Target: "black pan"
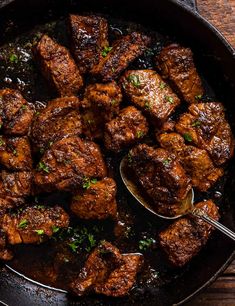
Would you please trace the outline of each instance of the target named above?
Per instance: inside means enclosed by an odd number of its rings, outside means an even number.
[[[130,0],[112,0],[102,1],[82,0],[78,1],[72,0],[57,1],[53,0],[26,0],[24,1],[0,1],[4,4],[13,2],[0,10],[0,46],[6,43],[17,41],[18,37],[26,35],[36,26],[52,20],[59,20],[59,24],[63,24],[63,17],[69,12],[95,12],[105,14],[109,19],[110,23],[119,27],[133,26],[129,21],[143,25],[145,31],[156,31],[160,47],[170,41],[176,41],[189,46],[193,49],[198,67],[203,76],[208,95],[222,101],[225,105],[230,123],[234,133],[235,115],[235,57],[233,49],[217,30],[197,14],[194,1],[146,0],[142,1]],[[175,270],[167,267],[157,248],[151,252],[145,254],[146,259],[152,260],[152,264],[158,266],[161,276],[157,282],[146,283],[144,277],[133,290],[128,297],[120,299],[109,299],[98,296],[92,296],[80,299],[69,296],[62,290],[55,290],[32,281],[14,273],[8,267],[2,266],[0,277],[0,300],[6,304],[23,306],[30,305],[134,305],[168,305],[184,303],[216,278],[232,260],[234,252],[234,243],[216,231],[202,252],[188,265],[184,269]],[[233,192],[235,185],[235,170],[234,161],[231,161],[227,168],[225,178],[205,197],[212,197],[220,207],[221,217],[221,222],[235,231],[235,199]],[[156,225],[158,229],[167,225],[164,221],[152,218],[149,213],[135,206],[128,208],[138,221],[138,230],[143,230],[147,223]],[[24,267],[20,266],[18,270],[32,277],[33,264],[32,257],[43,258],[45,248],[36,249],[38,254],[32,253],[34,247],[27,247],[20,251],[21,258],[25,256]],[[27,85],[23,87],[23,93],[29,101],[48,99],[50,95],[40,77],[34,85],[30,84],[35,90],[29,91]],[[112,169],[119,185],[119,201],[124,203],[133,202],[120,181],[116,169]],[[66,36],[58,29],[55,35],[66,44]],[[111,156],[110,158],[117,166],[120,156]],[[6,80],[2,79],[2,72],[0,72],[0,86],[6,86]],[[0,58],[0,69],[4,68]],[[137,61],[136,66],[143,64]],[[14,87],[14,83],[7,86]],[[20,70],[15,73],[19,75]],[[9,263],[12,268],[14,264]]]

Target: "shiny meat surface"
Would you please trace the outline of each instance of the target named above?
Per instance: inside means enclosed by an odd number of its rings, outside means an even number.
[[[145,113],[149,115],[154,119],[157,124],[162,123],[172,114],[176,107],[180,104],[180,100],[167,84],[163,81],[161,77],[155,71],[151,70],[127,70],[121,79],[122,86],[125,93],[131,101],[137,107],[142,109]]]
[[[61,139],[65,137],[74,136],[79,136],[82,132],[82,124],[80,115],[79,110],[80,102],[77,97],[71,96],[73,97],[64,97],[53,100],[47,103],[47,107],[41,110],[40,113],[35,116],[32,127],[31,136],[34,146],[41,150],[44,150],[48,148],[56,141]]]
[[[96,293],[114,297],[121,297],[127,295],[129,291],[133,286],[136,280],[137,273],[138,273],[143,263],[143,255],[139,254],[123,254],[122,258],[124,262],[120,267],[118,267],[111,272],[107,280],[103,283],[98,283],[94,289]]]
[[[9,250],[7,249],[6,236],[4,231],[2,230],[0,230],[0,260],[7,261],[11,260],[13,257],[13,253]]]
[[[199,219],[195,217],[194,218],[184,217],[185,218],[180,218],[159,234],[160,244],[167,257],[171,264],[178,267],[182,267],[192,259],[201,249],[206,243],[213,229],[212,226]],[[219,220],[218,207],[210,200],[209,200],[196,204],[196,207],[201,209],[207,213],[212,219]]]
[[[44,34],[34,49],[35,59],[40,68],[43,75],[54,88],[60,96],[70,96],[77,93],[83,85],[83,81],[79,71],[72,57],[67,49],[59,44],[48,36]]]
[[[120,267],[123,262],[123,257],[120,253],[118,249],[109,242],[104,241],[96,248],[95,248],[89,256],[83,268],[77,278],[71,283],[70,287],[72,292],[77,295],[81,296],[90,291],[93,290],[94,286],[105,281],[113,270],[117,267]]]
[[[5,231],[7,238],[8,243],[13,245],[23,243],[27,244],[32,243],[40,243],[46,240],[47,238],[52,236],[55,228],[65,228],[69,226],[69,217],[67,213],[59,206],[49,207],[28,207],[21,211],[16,214],[5,214],[2,219],[1,228]]]
[[[110,217],[115,218],[116,216],[117,210],[116,195],[117,189],[115,181],[111,178],[105,178],[100,181],[94,181],[90,183],[85,185],[86,190],[74,195],[71,205],[71,209],[76,215],[82,219],[94,219],[103,220]]]
[[[227,161],[233,156],[234,150],[234,140],[230,126],[225,117],[224,109],[222,104],[217,102],[209,102],[207,103],[202,103],[194,104],[190,105],[188,109],[188,113],[181,115],[179,120],[176,124],[176,128],[177,132],[184,136],[185,139],[191,144],[195,145],[200,148],[207,150],[213,161],[217,165],[221,165]]]
[[[147,48],[150,43],[150,38],[145,35],[135,32],[122,37],[116,41],[114,43],[110,52],[102,59],[100,61],[96,66],[94,66],[91,72],[96,78],[104,82],[107,82],[117,78],[123,70],[127,68],[129,64],[142,54]]]
[[[24,172],[26,171],[10,173],[6,171],[2,170],[0,173],[0,211],[1,209],[0,215],[4,213],[7,209],[12,208],[14,208],[21,205],[25,203],[25,199],[23,199],[31,194],[32,174],[31,172]]]
[[[7,88],[7,89],[0,90],[0,122],[1,130],[5,134],[18,136],[27,135],[29,130],[30,125],[34,114],[34,109],[32,105],[27,103],[27,102],[23,97],[19,91]]]
[[[195,147],[191,145],[186,145],[183,137],[176,133],[166,133],[158,136],[158,140],[161,146],[162,147],[173,153],[176,158],[178,158],[183,167],[187,174],[191,179],[192,186],[197,188],[199,190],[204,192],[213,186],[213,185],[224,173],[223,168],[215,167],[209,155],[206,150]]]
[[[71,190],[75,188],[80,187],[88,180],[95,178],[102,178],[106,176],[106,168],[99,146],[90,141],[80,139],[79,137],[68,137],[54,143],[45,153],[42,157],[35,172],[34,180],[37,187],[41,190],[48,192],[54,190]]]
[[[0,136],[0,163],[6,168],[11,170],[15,170],[19,171],[20,170],[24,171],[31,170],[32,168],[32,163],[31,150],[29,141],[27,137],[8,137]]]
[[[157,57],[156,60],[157,69],[159,70],[163,78],[168,80],[172,86],[177,92],[186,102],[191,103],[195,103],[199,101],[204,93],[201,80],[199,75],[194,64],[193,55],[192,51],[188,48],[182,47],[176,44],[172,44],[164,48]]]
[[[118,114],[119,110],[119,106],[122,100],[122,94],[120,88],[115,81],[103,84],[101,83],[92,84],[88,85],[85,91],[84,96],[82,103],[84,109],[82,114],[83,124],[83,133],[90,139],[98,139],[103,137],[104,126],[106,122],[110,121],[112,119]]]
[[[190,181],[181,165],[169,152],[164,149],[160,148],[155,149],[145,144],[140,144],[129,151],[129,166],[133,171],[137,180],[141,185],[143,190],[148,194],[151,199],[151,203],[157,212],[166,215],[175,215],[177,208],[179,208],[181,202],[186,196],[191,187]]]
[[[105,128],[104,137],[104,141],[105,147],[109,150],[116,151],[114,152],[120,151],[125,148],[136,143],[142,139],[148,132],[148,124],[146,119],[139,110],[132,106],[128,106],[120,111],[119,115],[115,118],[106,124]]]
[[[108,47],[108,25],[106,19],[98,16],[91,15],[87,16],[71,15],[69,17],[69,29],[72,41],[71,45],[75,60],[81,73],[85,73],[90,71],[94,65],[98,64],[102,57],[102,50],[106,47]]]

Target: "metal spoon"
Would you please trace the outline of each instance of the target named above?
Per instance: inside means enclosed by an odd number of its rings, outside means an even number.
[[[208,216],[203,210],[199,209],[194,206],[194,192],[192,188],[188,193],[187,196],[183,201],[180,209],[179,210],[177,215],[172,217],[162,215],[153,210],[151,206],[142,195],[138,192],[138,188],[132,180],[126,174],[128,160],[126,156],[121,160],[120,167],[120,174],[123,182],[128,190],[137,201],[148,210],[155,215],[161,218],[168,219],[176,219],[182,216],[190,214],[199,218],[205,221],[235,241],[235,233],[217,221]]]

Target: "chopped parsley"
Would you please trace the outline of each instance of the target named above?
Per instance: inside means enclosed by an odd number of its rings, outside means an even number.
[[[61,228],[53,225],[52,228],[53,233],[57,233],[60,229]]]
[[[132,74],[127,77],[128,80],[133,86],[138,87],[141,85],[139,78],[139,77],[138,75],[134,75]]]
[[[46,165],[44,162],[39,162],[38,167],[39,172],[41,170],[42,170],[47,173],[50,173],[49,167],[47,166]]]
[[[168,158],[163,161],[163,165],[165,166],[170,165],[168,164],[172,161],[171,158]]]
[[[13,155],[17,156],[15,155],[17,155],[17,150],[15,148],[13,151]]]
[[[18,63],[18,56],[15,54],[11,54],[9,58],[9,61],[12,63]]]
[[[1,137],[0,140],[0,146],[5,145],[5,143]]]
[[[174,102],[174,99],[172,97],[168,96],[165,97],[165,98],[167,101],[168,102],[171,104],[175,103]]]
[[[138,132],[137,130],[136,137],[138,138],[142,138],[144,136],[144,132],[140,130]]]
[[[96,184],[97,183],[97,179],[94,178],[92,179],[86,177],[83,179],[83,183],[82,187],[85,189],[89,189],[91,186],[91,184]]]
[[[147,238],[149,239],[141,240],[139,242],[139,249],[144,251],[145,250],[152,246],[155,242],[156,241],[152,238]]]
[[[198,120],[197,120],[192,123],[192,127],[199,127],[201,124],[202,123]]]
[[[21,106],[22,111],[23,110],[26,110],[27,108],[27,104],[26,106],[25,104]]]
[[[43,235],[44,234],[44,230],[42,229],[37,229],[39,230],[34,230],[34,232],[35,232],[39,235]]]
[[[151,109],[151,106],[149,101],[146,101],[144,105],[144,108],[147,110]]]
[[[39,152],[41,153],[39,154],[43,154],[45,152],[44,148],[40,148]]]
[[[127,156],[128,162],[128,163],[132,163],[133,159],[132,161],[132,156],[130,152],[129,152]]]
[[[112,47],[110,47],[106,46],[106,48],[105,46],[101,53],[103,57],[106,57],[108,54],[112,49]]]
[[[188,133],[184,133],[186,134],[183,134],[184,139],[189,142],[192,142],[192,138],[190,134]]]
[[[40,112],[38,111],[36,111],[35,116],[39,116],[40,114]]]
[[[162,82],[160,84],[160,89],[164,89],[166,87],[166,83]]]
[[[95,238],[93,234],[89,232],[88,231],[86,227],[84,227],[79,230],[80,229],[75,229],[74,231],[72,240],[68,245],[73,252],[76,252],[78,249],[79,248],[85,249],[86,252],[90,252],[93,247],[96,246],[97,243]]]
[[[195,98],[197,100],[201,100],[202,99],[202,95],[196,95]]]
[[[22,228],[23,229],[27,227],[28,223],[29,222],[25,219],[23,219],[23,221],[22,219],[18,225],[18,228]]]
[[[111,101],[111,105],[115,105],[117,102],[117,100],[113,99]]]
[[[0,124],[0,130],[2,128],[2,124]]]

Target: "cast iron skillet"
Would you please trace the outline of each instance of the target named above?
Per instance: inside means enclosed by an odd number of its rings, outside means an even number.
[[[203,75],[215,92],[216,97],[224,103],[227,110],[228,117],[234,133],[235,101],[235,56],[232,48],[213,27],[197,14],[193,1],[168,1],[146,0],[142,1],[130,0],[85,1],[66,0],[62,1],[48,0],[35,1],[16,1],[0,11],[0,45],[8,41],[40,22],[47,16],[59,16],[71,12],[88,11],[104,13],[125,20],[130,20],[141,24],[156,31],[176,37],[176,41],[192,47]],[[91,297],[84,299],[75,299],[66,295],[66,293],[33,283],[3,267],[0,276],[0,300],[9,305],[65,305],[69,304],[76,305],[166,305],[179,304],[185,302],[211,282],[223,271],[233,258],[234,243],[216,231],[206,247],[186,270],[182,274],[178,273],[177,278],[158,287],[149,286],[149,290],[137,291],[134,297],[112,300],[100,297]],[[235,208],[235,200],[233,193],[235,182],[235,176],[234,161],[229,164],[223,191],[223,196],[220,205],[222,205],[221,222],[235,231],[235,222],[234,218]],[[143,218],[149,218],[142,210]],[[127,196],[124,189],[120,192]],[[14,24],[13,31],[9,24]]]

